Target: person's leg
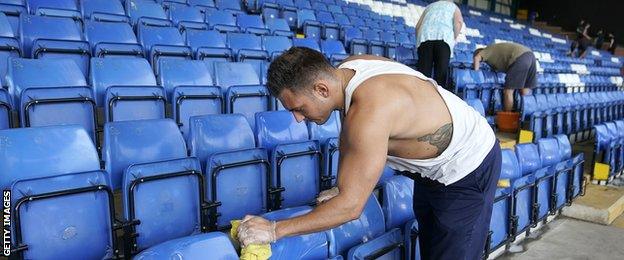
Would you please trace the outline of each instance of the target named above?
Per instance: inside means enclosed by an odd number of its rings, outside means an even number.
[[[430,249],[435,245],[431,245],[432,239],[431,235],[437,232],[433,229],[434,223],[434,215],[426,192],[429,186],[431,186],[431,181],[418,176],[414,179],[413,208],[418,225],[418,240],[420,251],[421,259],[431,259],[431,254]]]
[[[506,87],[503,91],[503,108],[505,112],[511,112],[513,111],[514,99],[514,95],[515,89],[507,88]]]
[[[521,89],[527,87],[534,87],[526,85],[529,80],[534,86],[536,66],[535,58],[532,52],[526,52],[518,57],[507,69],[503,94],[503,106],[505,112],[512,112],[514,107],[514,91],[517,89]]]
[[[459,181],[447,186],[440,184],[438,186],[424,187],[425,192],[433,214],[426,214],[434,219],[427,220],[430,227],[419,223],[419,227],[425,228],[420,230],[421,238],[421,259],[479,259],[484,250],[486,237],[488,230],[496,184],[500,174],[501,160],[501,154],[498,141],[493,148],[477,169]]]
[[[434,49],[434,68],[435,76],[434,78],[438,84],[448,90],[451,90],[447,86],[448,69],[450,57],[450,49],[448,45],[444,41],[440,40],[436,41]]]
[[[428,77],[432,77],[433,63],[433,45],[432,41],[426,41],[422,43],[421,44],[417,49],[418,57],[418,65],[417,63],[418,71],[420,72],[424,75]]]

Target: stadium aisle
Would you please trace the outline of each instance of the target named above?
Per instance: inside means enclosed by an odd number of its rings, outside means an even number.
[[[522,245],[526,251],[514,254],[508,253],[496,259],[507,260],[542,259],[624,259],[624,248],[621,243],[624,232],[624,228],[601,225],[569,218],[560,218],[550,223],[546,228],[549,229],[536,239],[527,239]]]

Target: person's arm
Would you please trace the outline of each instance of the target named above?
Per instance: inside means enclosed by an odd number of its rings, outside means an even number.
[[[338,184],[339,194],[333,198],[319,205],[308,214],[299,217],[278,222],[276,229],[276,238],[320,231],[335,227],[359,217],[383,170],[386,161],[391,121],[386,109],[375,106],[352,106],[346,119],[345,126],[341,135],[340,146],[341,151],[338,178]]]
[[[239,238],[243,245],[267,243],[288,236],[317,232],[329,229],[358,218],[380,177],[386,162],[388,146],[388,141],[393,121],[392,116],[397,114],[394,107],[386,104],[383,97],[376,97],[369,95],[365,106],[358,106],[355,100],[345,120],[340,138],[340,159],[337,184],[339,192],[336,196],[320,204],[307,214],[293,218],[280,221],[273,227],[272,223],[260,217],[246,216],[239,228]],[[366,86],[362,85],[358,90],[362,91]]]
[[[583,31],[582,35],[587,39],[591,39],[592,38],[588,35],[588,31],[586,27]]]
[[[454,28],[454,39],[457,39],[461,31],[463,23],[463,18],[460,10],[457,6],[456,9],[454,13],[454,24],[453,22]]]
[[[473,60],[473,69],[477,71],[478,71],[480,67],[480,63],[482,59],[481,53],[480,53],[476,55],[474,55]]]
[[[419,32],[421,27],[424,20],[424,18],[428,10],[429,9],[425,9],[419,18],[419,20],[416,26],[416,34],[417,36]]]

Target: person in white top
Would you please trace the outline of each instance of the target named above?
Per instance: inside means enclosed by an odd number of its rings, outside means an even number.
[[[453,55],[453,48],[462,28],[463,20],[461,12],[458,6],[450,0],[440,0],[429,4],[419,18],[416,28],[416,43],[418,58],[418,70],[426,76],[434,78],[438,84],[448,89],[451,89],[446,84],[450,59]]]
[[[317,207],[308,214],[274,223],[257,216],[246,216],[239,227],[239,239],[242,245],[270,243],[283,237],[321,231],[335,227],[359,217],[386,164],[415,180],[413,209],[419,225],[420,252],[423,259],[480,259],[485,245],[496,185],[501,169],[500,147],[486,119],[456,96],[437,85],[435,81],[404,65],[385,58],[365,55],[349,57],[337,68],[332,67],[323,54],[309,48],[293,47],[272,62],[268,71],[268,88],[299,121],[308,120],[322,125],[334,110],[344,110],[343,128],[340,137],[340,156],[337,186],[320,194]]]

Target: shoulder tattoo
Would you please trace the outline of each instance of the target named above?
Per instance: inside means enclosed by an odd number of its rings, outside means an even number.
[[[451,141],[453,130],[453,123],[449,123],[444,125],[434,132],[420,137],[417,140],[421,142],[427,142],[432,145],[436,147],[438,151],[436,155],[440,155],[449,145]]]

